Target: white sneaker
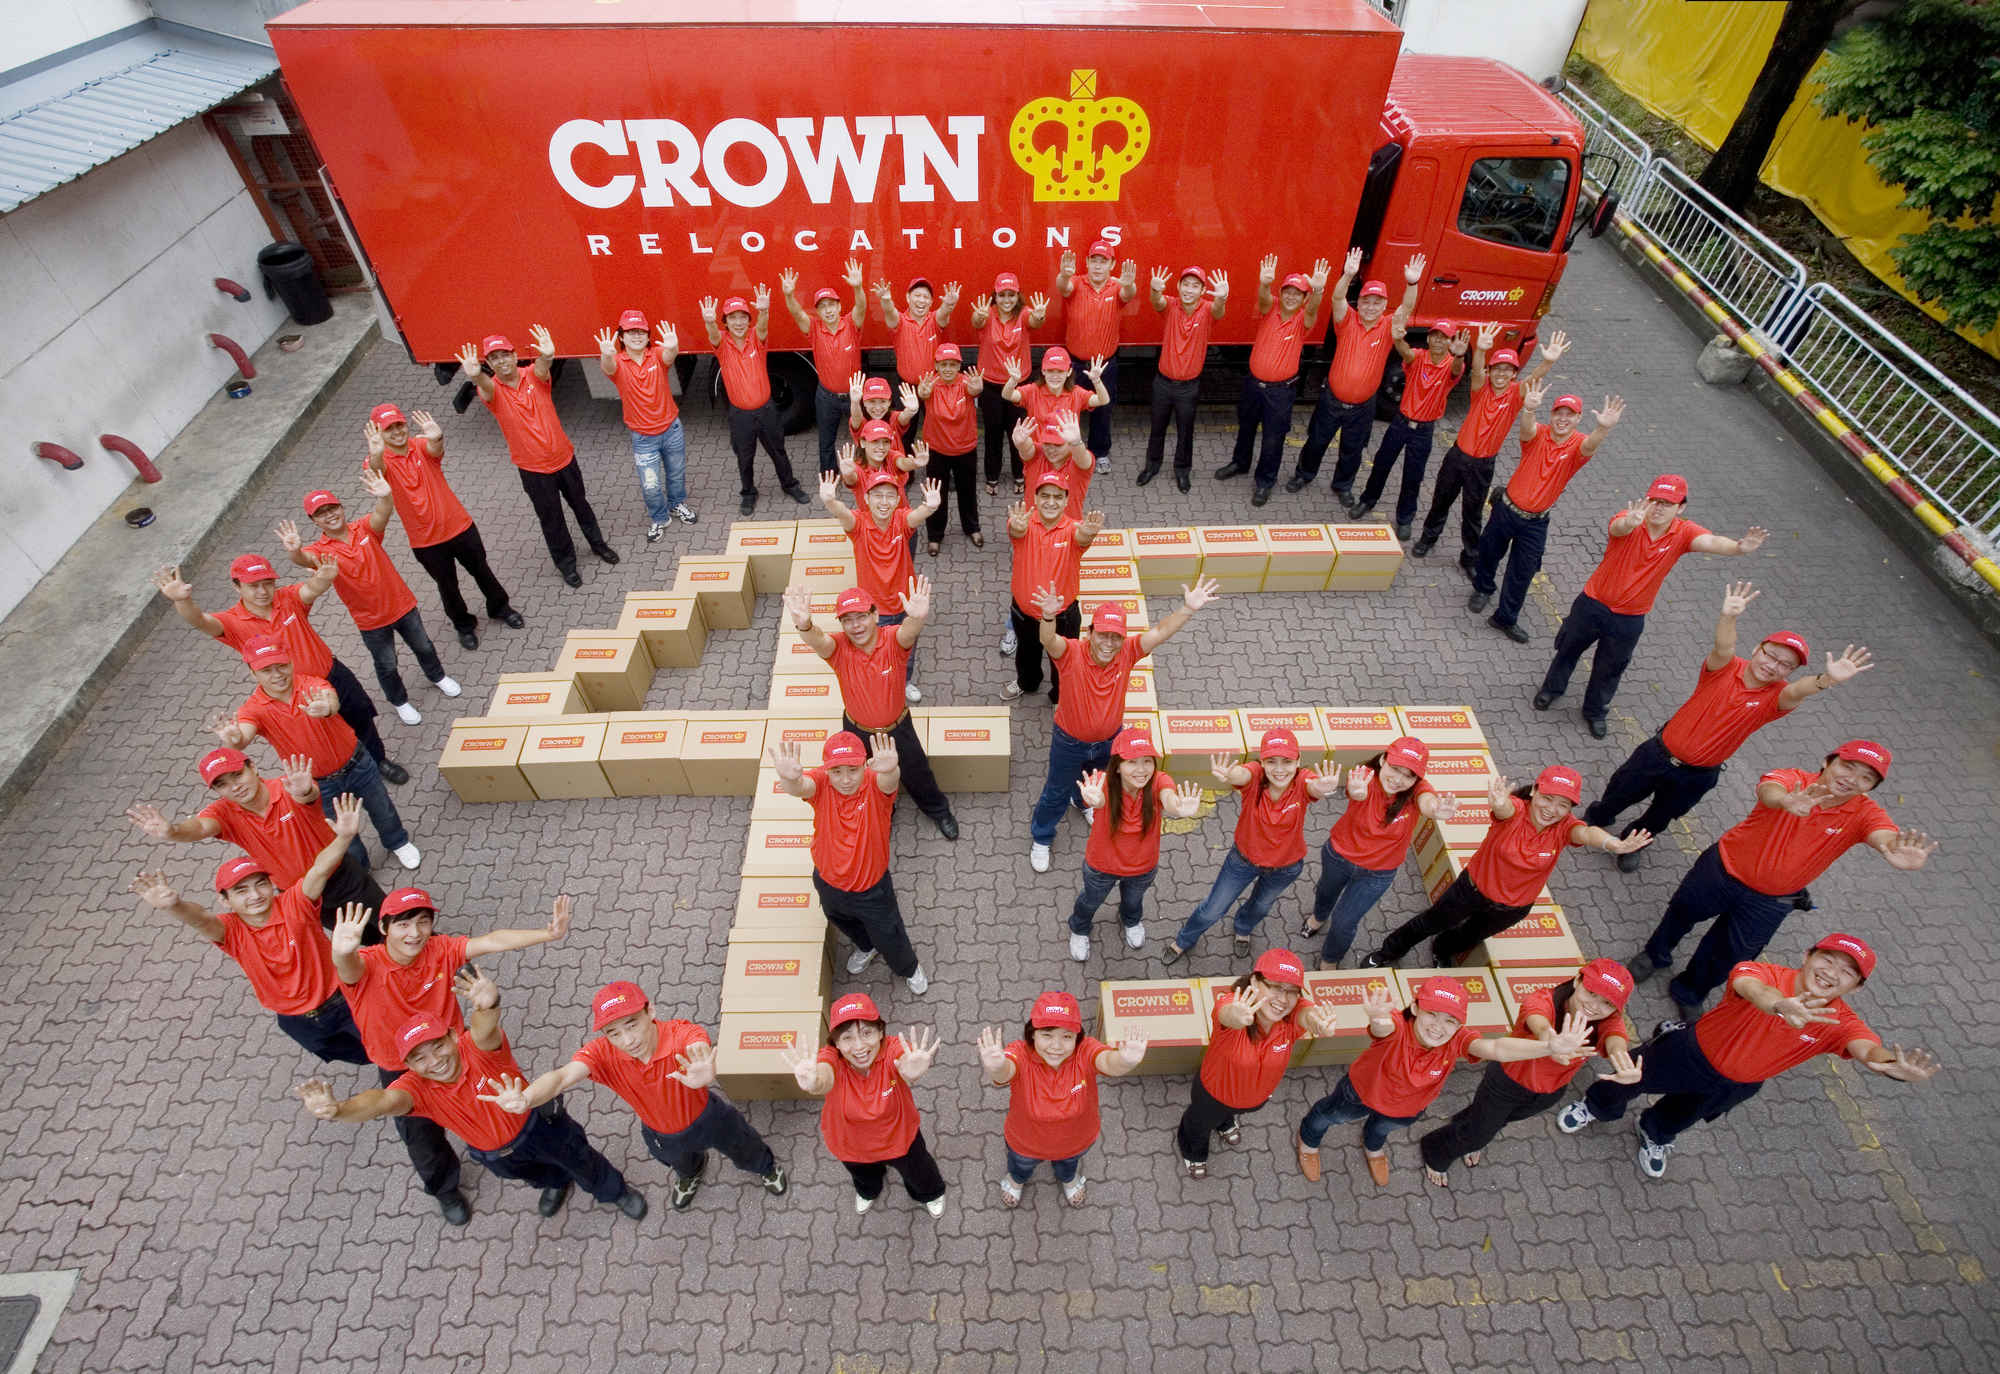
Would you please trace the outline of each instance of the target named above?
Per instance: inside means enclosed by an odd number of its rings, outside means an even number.
[[[697,515],[690,507],[683,503],[673,507],[673,515],[684,523],[692,524],[697,522]]]
[[[1032,843],[1030,854],[1030,861],[1031,869],[1039,874],[1049,871],[1051,860],[1050,846],[1042,843]]]
[[[399,719],[406,725],[414,726],[421,723],[422,719],[421,713],[408,701],[396,706],[395,711]]]
[[[1088,957],[1090,951],[1091,941],[1089,936],[1072,933],[1069,937],[1069,952],[1072,959],[1078,962],[1084,962]]]
[[[1672,1143],[1663,1144],[1653,1141],[1647,1134],[1642,1124],[1642,1118],[1635,1117],[1635,1129],[1638,1139],[1637,1163],[1642,1174],[1649,1179],[1658,1179],[1664,1176],[1667,1158],[1674,1148]]]
[[[417,847],[412,843],[407,842],[393,851],[394,856],[405,869],[413,870],[417,868],[421,860],[421,854]]]
[[[1021,697],[1026,693],[1017,680],[1009,680],[1000,691],[1003,701],[1013,702]]]
[[[462,687],[448,675],[439,679],[434,685],[446,698],[458,698],[462,693]]]
[[[1003,636],[1000,647],[1000,652],[1004,655],[1012,655],[1018,650],[1018,637],[1011,624]]]
[[[863,972],[876,958],[879,951],[871,949],[866,951],[858,950],[849,957],[846,963],[846,971],[851,975],[857,975]]]
[[[920,996],[926,993],[930,985],[927,974],[921,966],[905,981],[910,992],[914,995]]]
[[[854,1209],[857,1214],[866,1214],[874,1204],[874,1200],[863,1197],[857,1193],[854,1200]]]
[[[1146,938],[1146,932],[1143,922],[1138,924],[1124,927],[1124,936],[1126,944],[1134,950],[1143,949]]]
[[[645,538],[648,543],[657,542],[665,533],[667,526],[664,522],[655,521],[650,523]]]
[[[1556,1119],[1560,1130],[1566,1134],[1575,1134],[1595,1123],[1597,1119],[1583,1100],[1579,1099],[1566,1106]]]
[[[933,1219],[941,1218],[945,1209],[945,1200],[943,1196],[924,1203],[924,1208]]]
[[[914,683],[906,683],[905,694],[906,703],[916,704],[921,702],[923,698],[920,690]]]

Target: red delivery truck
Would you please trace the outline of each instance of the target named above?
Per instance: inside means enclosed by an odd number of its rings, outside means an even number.
[[[1062,338],[1059,258],[1105,238],[1141,266],[1121,338],[1138,353],[1161,337],[1145,288],[1154,266],[1227,270],[1233,303],[1212,337],[1226,351],[1248,354],[1259,259],[1274,251],[1286,273],[1359,245],[1396,291],[1409,253],[1430,258],[1416,319],[1500,319],[1512,344],[1531,348],[1574,238],[1583,130],[1557,101],[1509,67],[1480,59],[1401,55],[1399,30],[1361,0],[1302,0],[1258,6],[1131,3],[1084,10],[1065,0],[1000,0],[972,11],[891,0],[744,0],[727,7],[692,0],[310,1],[267,24],[288,87],[326,164],[327,175],[413,359],[444,363],[480,333],[546,324],[562,354],[593,354],[593,334],[630,305],[675,323],[685,354],[706,349],[697,303],[800,272],[802,297],[840,282],[848,258],[897,289],[916,275],[965,287],[946,337],[971,344],[970,305],[1005,270],[1053,302],[1038,343]],[[799,425],[811,416],[810,358],[773,354],[774,384]],[[806,344],[774,302],[773,348]],[[871,298],[870,348],[889,342]]]

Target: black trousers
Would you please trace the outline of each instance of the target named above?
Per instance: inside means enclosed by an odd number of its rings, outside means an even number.
[[[942,1197],[946,1191],[945,1181],[920,1130],[907,1153],[893,1159],[864,1163],[841,1161],[851,1175],[858,1196],[871,1201],[879,1198],[884,1189],[888,1170],[892,1168],[900,1175],[911,1198],[920,1203],[927,1203]]]
[[[1191,473],[1194,438],[1194,426],[1200,379],[1174,380],[1156,372],[1154,377],[1151,402],[1151,422],[1145,465],[1148,471],[1162,466],[1168,422],[1171,418],[1175,431],[1174,471],[1179,474]]]
[[[1371,466],[1360,504],[1370,508],[1380,500],[1399,458],[1404,463],[1395,515],[1396,524],[1409,524],[1414,519],[1432,448],[1435,421],[1410,421],[1399,412],[1388,424]]]
[[[1112,403],[1090,409],[1086,415],[1086,447],[1095,457],[1102,458],[1110,453],[1112,431],[1111,416],[1117,395],[1118,361],[1115,352],[1106,361],[1102,375],[1103,383]]]
[[[771,1176],[777,1166],[772,1150],[734,1104],[718,1091],[711,1090],[707,1104],[693,1122],[677,1133],[661,1133],[642,1123],[642,1138],[654,1158],[671,1169],[682,1180],[699,1177],[705,1167],[709,1149],[719,1149],[735,1166],[760,1178]]]
[[[846,390],[835,392],[816,382],[815,397],[815,414],[819,445],[819,470],[822,474],[838,471],[838,445],[844,440],[850,416],[851,400]]]
[[[341,908],[350,903],[359,903],[367,909],[371,918],[362,940],[363,946],[382,943],[383,935],[378,923],[373,919],[384,897],[384,893],[374,879],[365,862],[355,856],[351,848],[322,890],[321,917],[323,926],[330,931]]]
[[[1011,431],[1025,413],[1021,407],[1006,400],[1002,394],[1002,384],[987,379],[977,398],[984,435],[984,472],[987,483],[999,482],[1003,454],[1008,459],[1010,474],[1016,481],[1023,478],[1022,460],[1012,441]]]
[[[786,452],[781,422],[774,402],[768,400],[761,406],[748,411],[729,404],[728,415],[731,446],[738,463],[742,498],[756,498],[758,494],[755,477],[755,448],[760,441],[771,460],[782,490],[788,493],[799,486]]]
[[[1334,395],[1329,384],[1322,389],[1309,422],[1307,434],[1299,456],[1297,475],[1309,481],[1317,477],[1325,452],[1337,436],[1339,449],[1331,485],[1336,493],[1348,491],[1360,465],[1374,419],[1375,401],[1373,396],[1359,402],[1343,402]]]
[[[1017,681],[1025,693],[1035,692],[1041,687],[1044,652],[1039,639],[1040,618],[1025,613],[1010,602],[1011,623],[1017,640],[1015,659]],[[1078,638],[1081,628],[1081,612],[1077,602],[1073,601],[1058,613],[1055,623],[1058,633],[1064,637]],[[1055,664],[1050,663],[1051,684],[1049,698],[1052,703],[1059,701],[1060,675]]]
[[[1524,1087],[1507,1074],[1502,1063],[1489,1062],[1472,1100],[1442,1125],[1426,1133],[1417,1142],[1426,1167],[1443,1173],[1466,1154],[1484,1149],[1509,1124],[1541,1114],[1557,1104],[1565,1094],[1563,1090],[1539,1094]]]
[[[407,1151],[424,1191],[434,1197],[459,1190],[461,1181],[460,1162],[442,1126],[426,1117],[408,1114],[392,1118],[394,1126]],[[404,1071],[378,1067],[381,1086],[386,1087]]]
[[[1384,963],[1393,963],[1426,938],[1432,940],[1432,967],[1454,966],[1480,942],[1514,925],[1527,915],[1531,905],[1507,906],[1493,901],[1478,890],[1468,873],[1462,873],[1431,906],[1396,929],[1386,938],[1378,953]]]
[[[1717,1072],[1700,1049],[1691,1025],[1668,1033],[1648,1043],[1638,1054],[1642,1075],[1638,1083],[1622,1084],[1599,1077],[1584,1096],[1585,1105],[1599,1121],[1620,1120],[1633,1097],[1658,1094],[1658,1100],[1639,1118],[1648,1138],[1659,1144],[1669,1144],[1697,1121],[1713,1121],[1758,1093],[1762,1083],[1740,1083]]]
[[[929,542],[940,542],[948,523],[948,509],[955,491],[961,530],[968,535],[980,532],[978,505],[976,449],[958,453],[946,453],[933,449],[930,456],[929,476],[940,481],[940,507],[928,518],[926,528]]]
[[[1494,473],[1494,458],[1472,458],[1455,443],[1447,452],[1440,467],[1430,508],[1425,517],[1422,538],[1433,543],[1443,532],[1453,501],[1461,499],[1460,524],[1462,546],[1461,559],[1469,564],[1477,548],[1482,528],[1484,508]]]
[[[1726,763],[1706,767],[1683,764],[1673,758],[1657,733],[1639,745],[1611,776],[1602,794],[1583,811],[1584,823],[1609,829],[1620,813],[1642,802],[1649,802],[1645,811],[1621,833],[1643,828],[1657,837],[1674,821],[1688,813],[1716,785]]]
[[[339,703],[337,712],[355,732],[359,741],[369,755],[379,763],[386,759],[386,751],[374,722],[378,711],[357,677],[344,663],[335,657],[327,674],[327,681],[335,689]]]
[[[623,1196],[627,1185],[621,1173],[590,1143],[582,1127],[566,1113],[560,1096],[531,1111],[518,1136],[497,1152],[468,1147],[468,1154],[498,1177],[522,1181],[541,1189],[558,1188],[573,1183],[582,1187],[598,1202],[613,1203]]]
[[[813,881],[827,919],[861,951],[878,950],[895,976],[906,978],[917,971],[921,964],[908,935],[888,872],[870,888],[857,893],[831,886],[815,870]]]
[[[531,502],[552,560],[559,571],[566,574],[576,571],[576,555],[561,504],[567,502],[587,543],[595,550],[606,543],[586,493],[579,463],[573,458],[565,467],[551,474],[518,469],[520,481]]]
[[[936,820],[952,815],[949,802],[940,789],[910,714],[906,712],[888,732],[896,748],[902,788],[926,816]],[[862,727],[843,711],[843,728],[859,735],[869,756],[873,756],[873,731]]]
[[[1281,471],[1284,445],[1290,427],[1297,377],[1276,383],[1265,382],[1252,375],[1245,378],[1244,389],[1238,404],[1238,429],[1231,463],[1238,468],[1250,470],[1253,448],[1258,453],[1252,482],[1259,488],[1274,485]],[[1261,448],[1257,448],[1257,435],[1260,425],[1262,430]]]
[[[1209,1157],[1211,1136],[1232,1126],[1240,1115],[1246,1115],[1257,1108],[1236,1109],[1221,1102],[1206,1089],[1197,1072],[1191,1083],[1191,1099],[1177,1127],[1176,1139],[1181,1158],[1192,1163],[1205,1162]]]
[[[1537,517],[1524,516],[1503,500],[1492,502],[1492,512],[1476,548],[1472,579],[1474,589],[1489,596],[1497,589],[1500,593],[1491,618],[1498,624],[1515,624],[1535,574],[1542,566],[1550,520],[1546,512]],[[1507,565],[1503,583],[1495,577],[1504,556]]]
[[[363,1065],[370,1063],[344,994],[336,993],[328,1001],[312,1011],[296,1014],[279,1014],[276,1018],[279,1028],[303,1048],[326,1063],[341,1062]]]
[[[455,629],[462,631],[476,628],[477,618],[470,612],[461,592],[456,565],[462,565],[472,578],[485,599],[488,618],[501,619],[511,610],[509,595],[490,568],[482,536],[475,521],[457,535],[435,544],[412,548],[412,553],[436,584],[445,613]]]
[[[1555,637],[1553,657],[1542,684],[1541,692],[1558,698],[1567,690],[1572,675],[1583,653],[1595,646],[1594,660],[1581,711],[1586,720],[1603,721],[1645,626],[1644,614],[1617,614],[1592,597],[1579,592]]]

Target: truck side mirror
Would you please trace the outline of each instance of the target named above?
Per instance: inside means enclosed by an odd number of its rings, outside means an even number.
[[[1611,226],[1619,208],[1619,197],[1616,191],[1607,189],[1599,198],[1589,217],[1588,230],[1589,236],[1594,239],[1602,236]]]

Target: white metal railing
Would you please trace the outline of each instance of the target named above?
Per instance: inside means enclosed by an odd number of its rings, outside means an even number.
[[[1628,200],[1654,154],[1643,139],[1607,111],[1584,91],[1572,85],[1567,85],[1555,95],[1578,119],[1586,131],[1585,161],[1583,172],[1584,185],[1601,195],[1608,189],[1623,201]],[[1608,179],[1602,174],[1606,160],[1614,164]]]
[[[1803,264],[1709,194],[1671,162],[1657,158],[1650,162],[1623,208],[1707,292],[1749,326],[1767,335],[1807,286]]]

